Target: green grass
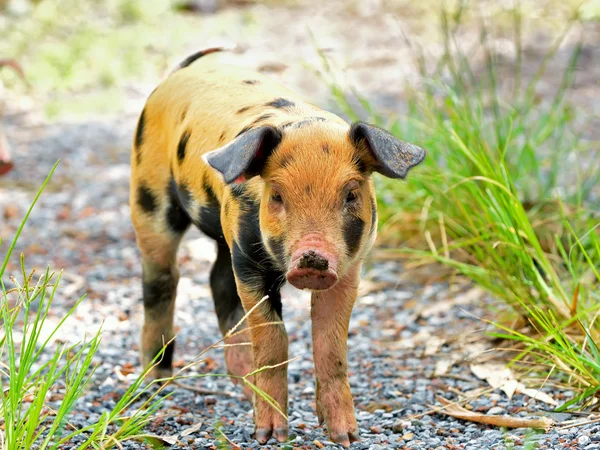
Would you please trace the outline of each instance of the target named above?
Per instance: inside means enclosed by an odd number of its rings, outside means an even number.
[[[334,70],[324,58],[325,72],[334,98],[351,119],[368,116],[371,121],[388,128],[399,137],[428,149],[427,163],[412,172],[404,183],[378,178],[383,241],[397,245],[404,241],[408,246],[390,252],[408,254],[420,264],[441,263],[466,276],[505,302],[527,320],[531,333],[522,333],[499,324],[499,337],[516,340],[522,350],[514,360],[539,363],[546,371],[551,370],[565,384],[578,390],[579,395],[562,408],[582,404],[600,389],[600,353],[596,344],[600,329],[595,317],[600,310],[600,220],[597,188],[600,175],[600,155],[593,143],[585,142],[576,124],[576,107],[568,102],[568,96],[581,49],[581,41],[572,47],[569,60],[553,92],[540,97],[541,80],[547,79],[549,65],[578,17],[565,24],[562,32],[537,65],[536,74],[526,79],[522,66],[533,63],[525,60],[521,32],[523,18],[518,9],[512,10],[514,65],[503,64],[493,49],[491,30],[481,24],[478,44],[464,48],[459,37],[465,5],[461,3],[455,11],[441,13],[441,28],[444,39],[444,52],[431,70],[422,54],[413,48],[414,62],[421,75],[421,84],[407,87],[409,110],[407,116],[390,123],[360,93],[347,94],[336,81]],[[357,109],[351,96],[358,100],[363,110]],[[500,79],[513,81],[512,85],[500,84]],[[482,63],[477,65],[474,55],[480,55]]]
[[[140,438],[140,431],[152,414],[160,406],[162,399],[152,399],[126,415],[138,398],[145,371],[135,380],[110,413],[104,413],[96,423],[81,429],[72,426],[69,422],[69,415],[88,387],[95,370],[93,359],[101,342],[101,330],[82,342],[71,344],[56,344],[53,339],[68,318],[72,316],[83,297],[54,325],[49,319],[49,313],[58,291],[60,276],[47,270],[34,282],[34,271],[28,273],[25,268],[24,256],[20,255],[22,281],[12,280],[15,288],[7,289],[4,278],[9,259],[28,218],[57,165],[56,164],[38,192],[19,228],[6,254],[0,270],[0,284],[2,289],[0,300],[1,331],[0,340],[0,378],[2,385],[0,396],[0,415],[4,432],[0,434],[1,441],[10,450],[37,448],[42,449],[55,449],[81,435],[84,442],[75,448],[110,448],[127,439]],[[56,410],[47,401],[48,394],[60,388],[65,395]]]

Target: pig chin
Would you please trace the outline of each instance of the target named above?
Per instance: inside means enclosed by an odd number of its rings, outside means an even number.
[[[288,271],[286,275],[287,280],[290,284],[298,289],[321,290],[327,290],[333,287],[338,281],[337,266],[337,260],[332,253],[327,250],[324,242],[316,236],[309,235],[302,240],[292,255]]]

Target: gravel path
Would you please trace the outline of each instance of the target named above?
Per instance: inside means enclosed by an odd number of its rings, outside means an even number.
[[[142,313],[139,257],[130,220],[128,202],[129,148],[136,116],[152,86],[136,87],[129,94],[128,110],[107,118],[48,124],[35,117],[35,111],[11,116],[6,130],[14,148],[15,171],[0,180],[0,236],[10,240],[34,194],[58,157],[62,162],[30,220],[16,251],[25,253],[27,267],[64,269],[62,287],[49,320],[57,322],[84,292],[88,296],[65,326],[62,339],[79,340],[103,324],[104,336],[98,356],[99,367],[94,378],[94,387],[73,412],[72,424],[84,426],[112,407],[138,369],[138,340]],[[365,270],[365,294],[358,300],[351,322],[349,344],[349,371],[362,440],[351,448],[463,449],[560,448],[600,449],[600,426],[595,425],[537,434],[521,429],[506,431],[425,412],[438,403],[436,395],[452,400],[490,387],[471,373],[468,366],[496,344],[483,334],[484,323],[475,318],[487,315],[482,304],[494,302],[465,283],[457,282],[451,288],[439,280],[435,268],[421,273],[404,272],[400,262],[370,261]],[[235,397],[198,395],[184,389],[175,390],[146,431],[163,436],[179,435],[179,442],[170,448],[216,448],[217,424],[231,441],[243,448],[255,448],[251,407],[227,378],[205,378],[188,381],[200,387],[235,393]],[[180,252],[181,270],[176,321],[179,331],[176,365],[183,365],[220,337],[208,286],[208,272],[215,253],[211,242],[194,230],[187,237]],[[289,365],[291,448],[336,448],[316,421],[308,296],[286,287],[284,294],[284,314],[290,339],[290,356],[300,358]],[[547,406],[522,394],[508,397],[498,390],[481,394],[467,404],[467,408],[481,413],[533,417]],[[299,26],[285,30],[282,21],[292,13],[281,9],[277,23],[246,58],[262,51],[275,61],[278,54],[289,54],[301,43],[291,38],[289,48],[274,50],[272,40],[278,32],[292,34]],[[303,77],[302,60],[289,62],[290,69],[280,78],[326,104],[326,92],[316,87],[314,75]],[[385,77],[397,78],[399,73],[382,70],[379,84],[366,82],[378,105],[394,104],[401,93]],[[221,350],[213,350],[194,373],[225,373]],[[362,56],[390,46],[383,38],[360,47]],[[342,49],[349,51],[356,39],[346,23]],[[561,402],[573,394],[553,389],[552,395]],[[142,443],[126,442],[125,449],[147,448]],[[200,423],[196,430],[183,438],[181,432]],[[17,276],[16,255],[8,272]],[[559,422],[573,417],[564,414],[553,417]],[[264,27],[268,19],[260,15],[259,25]],[[340,18],[330,30],[342,26]],[[360,69],[352,74],[360,81]],[[310,51],[303,45],[301,55]],[[387,83],[388,90],[378,90]]]

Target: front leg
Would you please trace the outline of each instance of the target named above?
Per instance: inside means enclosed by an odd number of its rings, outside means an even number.
[[[352,397],[347,372],[347,343],[349,322],[352,310],[357,294],[360,270],[360,264],[358,264],[330,290],[313,292],[311,302],[312,333],[317,384],[316,392],[317,400],[317,412],[320,423],[325,422],[332,440],[347,447],[354,441],[359,441],[358,427],[355,417]]]
[[[266,289],[258,291],[249,287],[238,279],[238,290],[244,309],[249,312],[262,298],[265,294],[269,295],[269,299],[260,304],[248,317],[248,324],[250,329],[254,370],[280,364],[288,360],[288,337],[283,323],[268,325],[274,322],[281,322],[281,305],[278,289]],[[266,443],[272,435],[280,442],[286,442],[288,434],[288,425],[287,418],[280,413],[257,394],[254,394],[254,412],[256,439],[262,444]],[[254,381],[256,386],[275,400],[279,405],[283,413],[287,416],[288,406],[287,363],[278,367],[266,370],[255,375]]]

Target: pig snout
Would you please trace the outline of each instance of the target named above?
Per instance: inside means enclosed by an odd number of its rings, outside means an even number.
[[[308,245],[310,246],[303,246],[294,252],[291,259],[290,268],[286,275],[288,282],[295,287],[299,289],[322,290],[327,290],[334,286],[338,279],[336,271],[336,259],[328,252],[318,248],[318,246]]]

